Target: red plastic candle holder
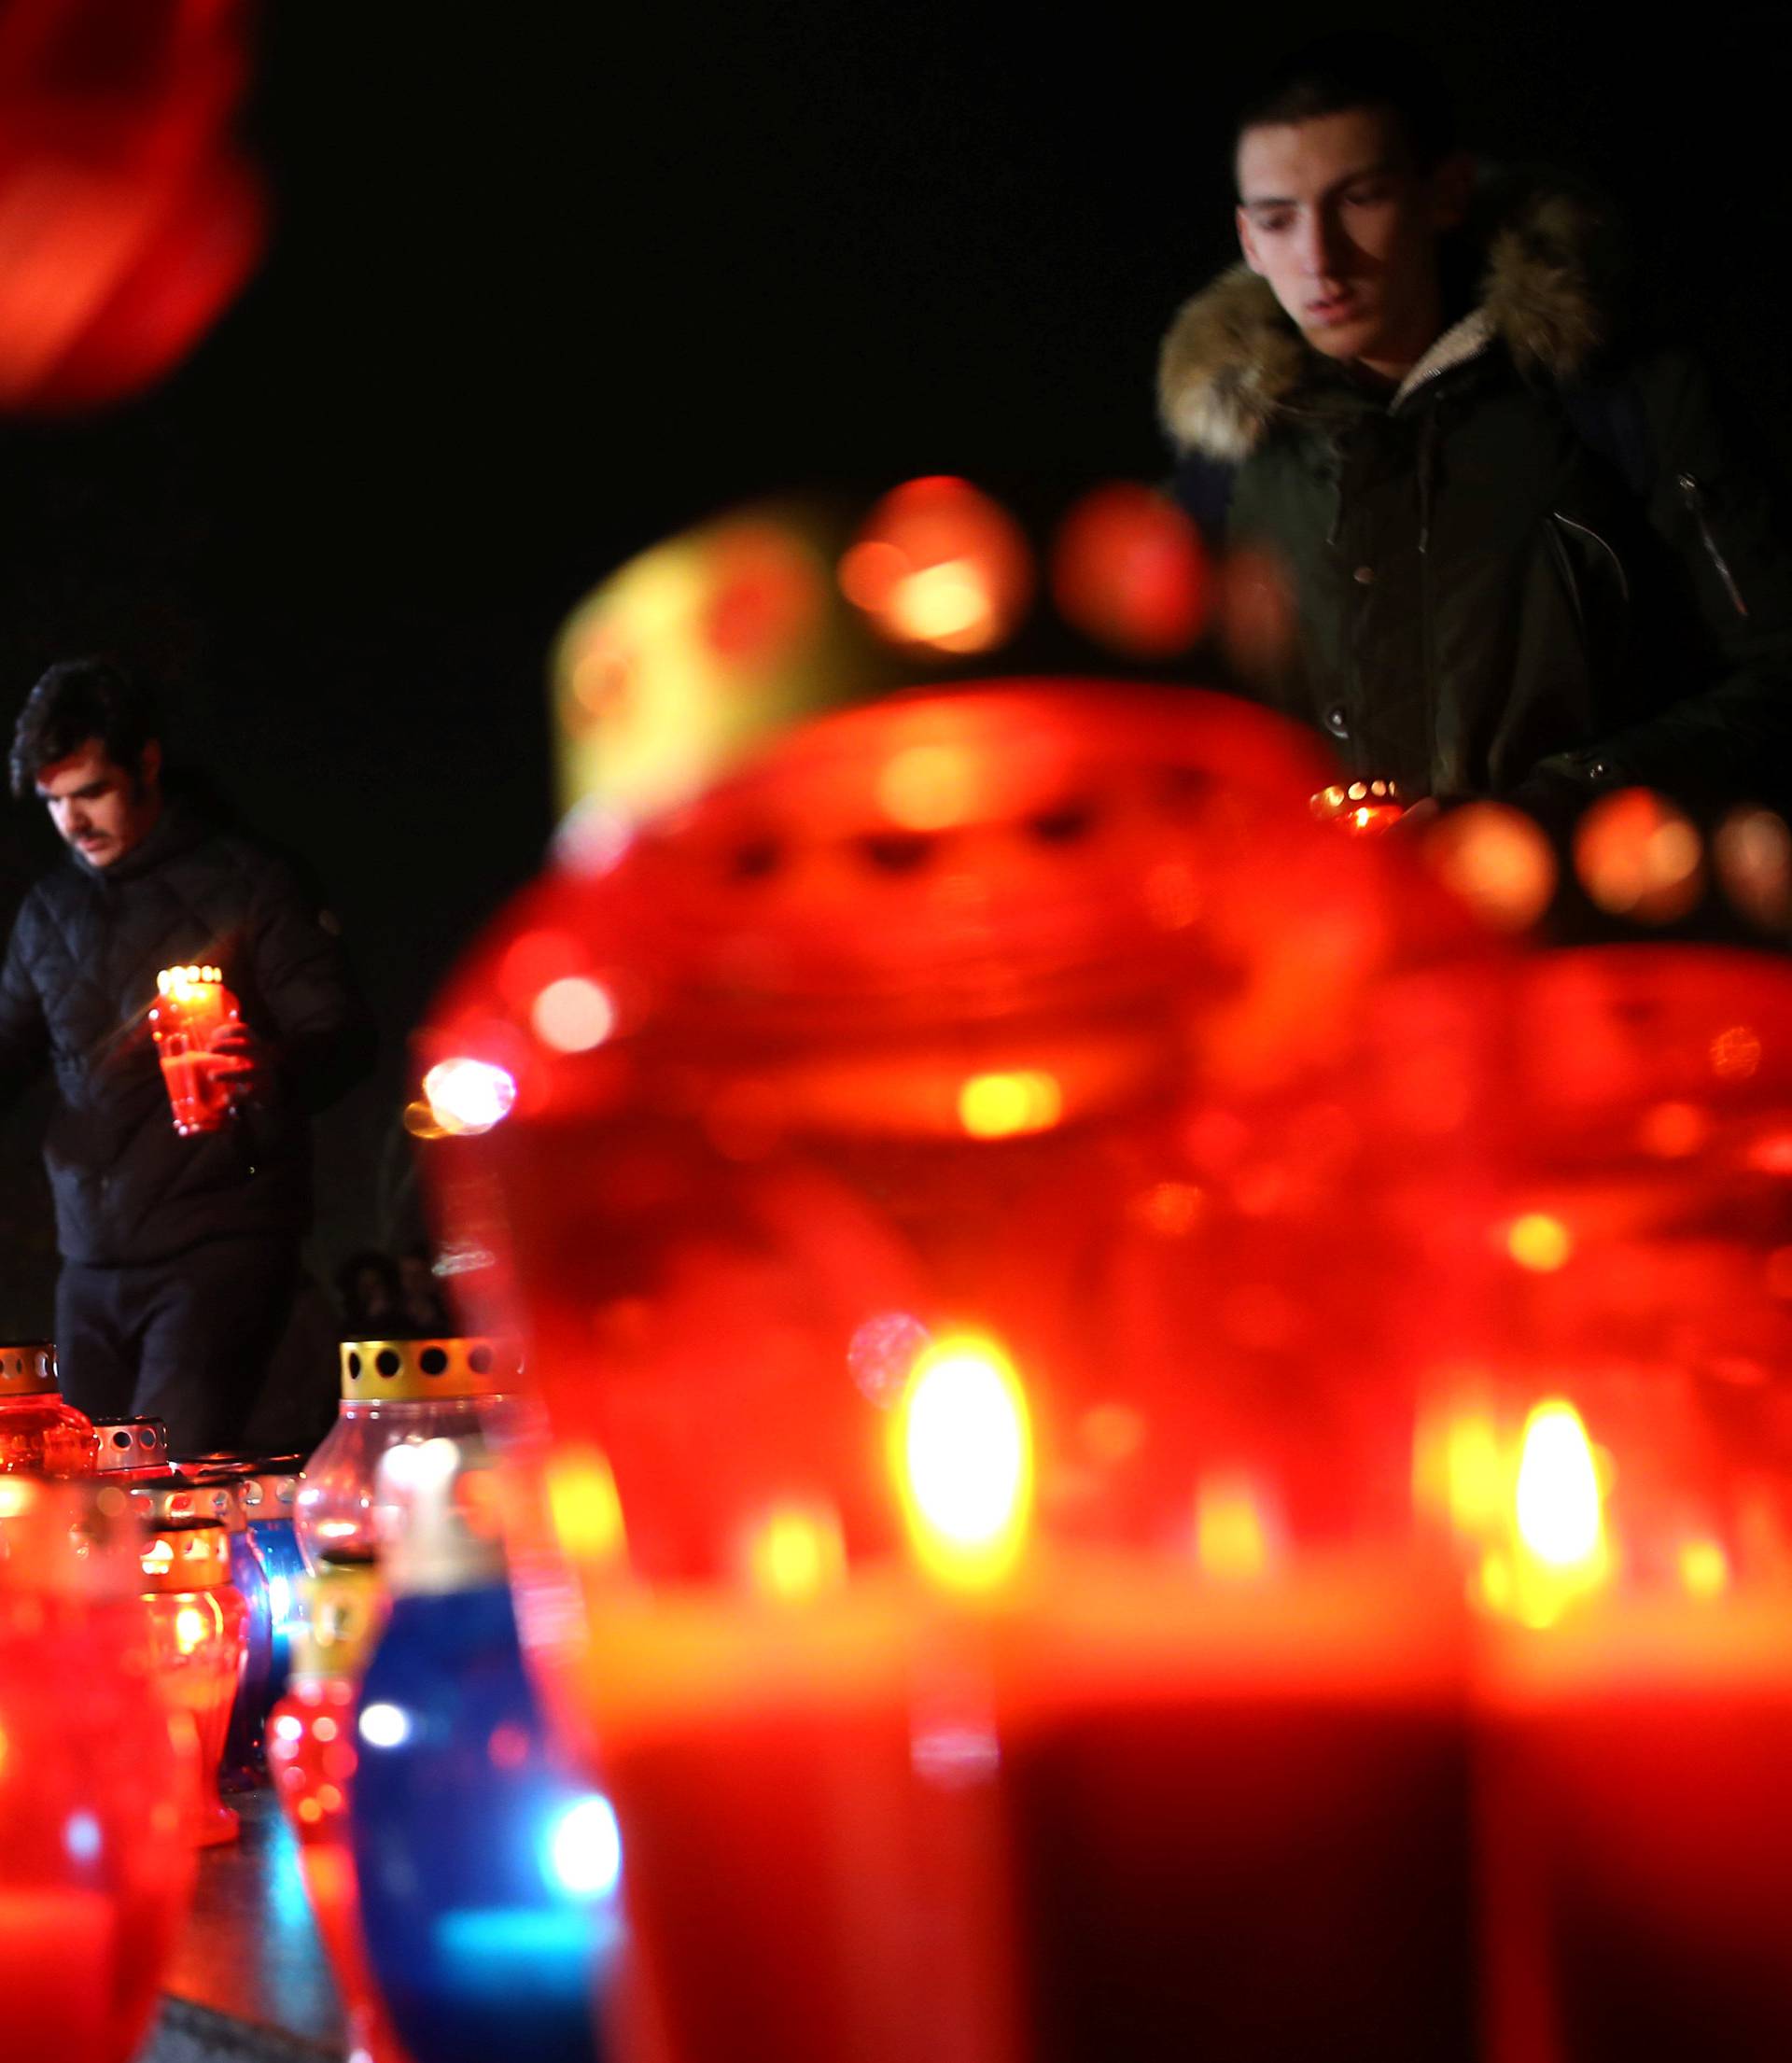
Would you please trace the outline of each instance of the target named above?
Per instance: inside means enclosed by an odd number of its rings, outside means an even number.
[[[0,1987],[7,2055],[24,2063],[124,2063],[138,2052],[187,1904],[193,1865],[181,1823],[176,1754],[156,1683],[143,1615],[134,1593],[140,1533],[115,1486],[35,1482],[16,1475],[0,1481]]]
[[[140,1559],[143,1606],[159,1681],[189,1749],[182,1826],[194,1845],[208,1845],[236,1838],[238,1817],[218,1797],[219,1766],[242,1665],[248,1607],[230,1579],[230,1533],[224,1525],[195,1523],[183,1514],[170,1517],[163,1508],[167,1499],[191,1504],[191,1491],[137,1489],[135,1496],[150,1501],[155,1510]]]
[[[0,1345],[0,1472],[21,1471],[53,1477],[82,1476],[94,1470],[100,1442],[90,1419],[60,1396],[55,1347],[47,1340]]]
[[[158,1001],[149,1010],[149,1023],[170,1102],[175,1128],[183,1136],[218,1131],[229,1121],[233,1106],[212,1044],[221,1030],[240,1017],[237,1000],[224,984],[220,970],[213,966],[184,966],[161,970],[157,976]]]
[[[1474,1871],[1461,1579],[1414,1541],[1410,1478],[1414,1404],[1458,1276],[1476,1277],[1474,1149],[1496,962],[1387,841],[1340,839],[1308,809],[1323,767],[1295,734],[1232,702],[1054,682],[901,700],[815,723],[606,859],[530,890],[443,1002],[420,1058],[440,1135],[426,1148],[470,1309],[520,1333],[553,1429],[538,1475],[539,1522],[578,1573],[582,1609],[522,1617],[621,1814],[647,1983],[679,2063],[889,2063],[917,2056],[1171,2058],[1197,2038],[1213,2054],[1459,2054],[1474,2042]]]

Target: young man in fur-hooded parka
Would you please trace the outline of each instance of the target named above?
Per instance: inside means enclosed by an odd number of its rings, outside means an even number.
[[[1177,494],[1215,542],[1264,555],[1285,587],[1296,635],[1255,692],[1328,736],[1350,772],[1422,796],[1505,795],[1556,815],[1602,789],[1643,781],[1707,804],[1747,796],[1785,805],[1792,783],[1792,561],[1692,359],[1628,340],[1617,319],[1605,236],[1595,206],[1562,189],[1484,190],[1450,139],[1447,104],[1421,60],[1384,38],[1337,37],[1294,59],[1239,122],[1238,225],[1244,259],[1181,309],[1159,366],[1161,414],[1179,454]]]

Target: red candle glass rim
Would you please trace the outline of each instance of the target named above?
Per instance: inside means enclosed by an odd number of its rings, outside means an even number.
[[[607,869],[553,871],[520,896],[451,982],[418,1043],[422,1065],[466,1056],[502,1069],[516,1084],[516,1116],[608,1101],[619,1053],[648,1027],[664,1050],[709,1043],[718,1008],[727,1009],[730,1042],[746,1060],[817,1037],[952,1037],[984,1023],[1006,1029],[1075,1011],[1134,1032],[1173,989],[1179,1025],[1192,1002],[1222,1004],[1258,973],[1251,956],[1291,961],[1330,924],[1314,978],[1360,984],[1389,964],[1495,951],[1494,943],[1409,856],[1373,841],[1344,841],[1311,819],[1309,800],[1330,764],[1305,733],[1258,709],[1201,690],[1044,680],[967,683],[828,715],[801,726],[674,817],[640,827]],[[590,1051],[543,1051],[529,1007],[555,973],[607,983],[615,1025]],[[947,893],[876,895],[877,884],[936,862],[941,874],[976,877],[961,909]]]

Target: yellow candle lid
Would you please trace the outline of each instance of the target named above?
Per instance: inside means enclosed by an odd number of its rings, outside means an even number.
[[[294,1591],[301,1610],[291,1628],[291,1671],[294,1676],[351,1677],[360,1674],[384,1621],[386,1596],[378,1573],[371,1564],[331,1565],[316,1575],[297,1579]]]
[[[0,1397],[58,1393],[59,1385],[55,1345],[47,1340],[0,1345]]]
[[[520,1362],[515,1348],[490,1337],[353,1340],[341,1342],[341,1393],[345,1401],[407,1400],[487,1396],[511,1393],[519,1387]]]

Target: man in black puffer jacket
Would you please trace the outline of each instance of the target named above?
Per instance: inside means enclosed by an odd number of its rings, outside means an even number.
[[[239,1437],[291,1309],[310,1202],[308,1115],[331,1102],[371,1064],[372,1037],[334,931],[287,864],[249,840],[216,828],[163,790],[160,725],[143,691],[110,666],[86,660],[53,667],[34,689],[18,722],[11,760],[13,793],[38,794],[71,853],[25,897],[0,973],[0,1091],[18,1090],[48,1060],[57,1092],[45,1145],[63,1266],[57,1291],[57,1340],[66,1395],[92,1416],[147,1414],[165,1419],[177,1454],[228,1447]],[[214,1134],[177,1135],[147,1020],[161,968],[214,963],[241,1004],[243,1026],[229,1045],[232,1120]]]
[[[1177,495],[1213,540],[1285,585],[1295,637],[1251,684],[1259,695],[1329,737],[1349,773],[1443,800],[1491,793],[1569,816],[1603,789],[1645,782],[1716,807],[1739,798],[1792,801],[1792,554],[1741,442],[1728,430],[1697,361],[1627,332],[1615,288],[1612,236],[1597,205],[1555,182],[1481,183],[1455,142],[1443,89],[1417,53],[1386,38],[1352,32],[1296,53],[1243,111],[1237,136],[1238,226],[1244,259],[1183,306],[1163,344],[1160,411],[1178,455]]]

